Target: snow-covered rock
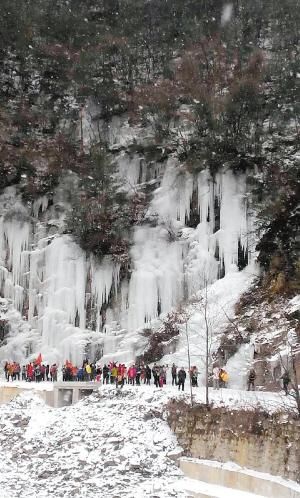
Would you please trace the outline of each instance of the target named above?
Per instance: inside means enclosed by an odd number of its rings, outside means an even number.
[[[125,389],[121,392],[109,387],[71,407],[60,409],[50,409],[35,395],[28,393],[23,394],[8,404],[1,406],[0,415],[1,432],[0,436],[1,446],[0,480],[2,492],[13,498],[39,496],[44,498],[57,497],[72,497],[100,496],[104,498],[158,496],[162,497],[187,496],[183,493],[176,495],[172,486],[182,475],[175,463],[166,455],[177,448],[177,441],[165,421],[151,413],[155,404],[161,407],[158,394],[153,392],[153,401],[149,402],[149,390],[144,390],[140,393],[136,390]]]

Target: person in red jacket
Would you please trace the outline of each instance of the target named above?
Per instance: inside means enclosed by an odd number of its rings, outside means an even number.
[[[29,381],[33,381],[34,373],[34,368],[32,364],[33,363],[29,363],[27,366],[27,378]]]
[[[40,367],[40,373],[41,371],[40,376],[41,380],[44,381],[45,379],[46,372],[46,368],[44,364],[41,364]]]
[[[133,385],[135,384],[136,372],[136,368],[134,364],[132,367],[131,365],[128,371],[128,375],[129,383]]]
[[[124,379],[125,365],[122,365],[121,362],[117,368],[117,369],[116,388],[120,387],[122,388],[124,384]]]
[[[57,366],[56,364],[52,364],[50,368],[50,373],[51,381],[56,382],[57,380]]]

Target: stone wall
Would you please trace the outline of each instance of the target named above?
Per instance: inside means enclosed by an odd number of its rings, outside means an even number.
[[[196,405],[192,408],[182,402],[172,401],[168,406],[168,423],[176,435],[179,443],[183,448],[186,456],[223,462],[232,461],[242,466],[255,470],[285,477],[300,482],[300,420],[284,414],[275,414],[271,415],[262,411],[230,410],[223,408],[208,408],[204,405]]]

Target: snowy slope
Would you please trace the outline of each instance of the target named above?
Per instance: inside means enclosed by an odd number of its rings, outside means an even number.
[[[191,365],[198,365],[200,386],[205,384],[205,364],[206,334],[208,331],[208,340],[210,363],[212,353],[218,348],[221,335],[223,331],[228,325],[228,317],[234,316],[234,306],[242,292],[248,288],[253,280],[255,273],[255,266],[249,266],[239,273],[233,264],[230,270],[225,277],[216,281],[203,290],[198,292],[196,295],[194,303],[187,305],[184,310],[185,322],[181,327],[180,339],[175,353],[166,355],[162,360],[162,363],[169,364],[173,362],[178,365],[188,366],[186,327],[187,327],[190,349]],[[206,329],[205,314],[206,314],[208,329]]]
[[[135,387],[125,386],[122,391],[116,391],[115,386],[105,386],[97,393],[71,407],[52,409],[45,405],[35,393],[28,391],[9,403],[0,407],[0,437],[1,455],[0,470],[1,498],[8,495],[12,498],[35,497],[49,498],[53,496],[68,498],[72,496],[83,498],[91,495],[103,498],[184,497],[189,495],[184,490],[189,488],[177,466],[167,455],[178,451],[177,441],[164,419],[164,408],[168,401],[174,398],[189,401],[189,392],[179,394],[177,388],[167,387],[162,389],[146,386]],[[216,392],[210,390],[210,400],[217,406],[227,406],[231,409],[246,408],[256,410],[258,405],[269,412],[291,408],[291,402],[277,393],[246,392],[227,389]],[[194,389],[195,402],[204,402],[205,396],[204,389]]]
[[[164,421],[152,415],[157,395],[153,390],[144,391],[140,398],[135,391],[126,390],[120,394],[114,389],[105,389],[100,395],[95,395],[76,405],[65,409],[53,410],[48,408],[36,397],[28,392],[9,404],[1,407],[0,415],[1,425],[1,453],[0,474],[1,492],[13,498],[38,496],[44,498],[52,496],[59,497],[76,497],[99,496],[103,498],[116,497],[136,497],[153,496],[168,497],[185,495],[172,493],[172,483],[180,477],[181,473],[173,462],[165,455],[176,447],[176,439]]]

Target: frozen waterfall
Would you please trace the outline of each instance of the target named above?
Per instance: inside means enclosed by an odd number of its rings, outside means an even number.
[[[139,349],[139,342],[132,337],[137,331],[156,324],[158,318],[165,315],[179,304],[195,295],[206,284],[212,284],[238,267],[241,250],[245,257],[244,266],[250,265],[252,258],[251,249],[253,242],[253,219],[248,211],[245,174],[236,175],[230,171],[221,171],[213,178],[205,169],[195,177],[181,169],[174,158],[170,158],[154,172],[161,176],[152,197],[147,214],[148,223],[135,227],[132,239],[130,274],[120,280],[120,266],[107,256],[99,263],[87,256],[69,236],[51,232],[47,226],[40,218],[49,209],[46,197],[36,201],[30,217],[23,205],[13,206],[3,202],[7,193],[2,195],[0,217],[0,262],[1,296],[9,301],[20,314],[20,322],[29,323],[24,329],[23,342],[31,355],[41,351],[47,361],[81,360],[84,355],[104,352],[109,355],[108,344],[112,355],[123,350],[131,351],[132,358]],[[134,189],[146,180],[145,164],[137,154],[132,157],[123,152],[119,156],[118,176],[123,176],[130,195],[134,195]],[[22,361],[24,347],[21,352],[16,350],[17,338],[23,333],[11,327],[10,338],[0,351],[2,358],[9,357]],[[197,223],[191,223],[191,205],[196,200]]]

